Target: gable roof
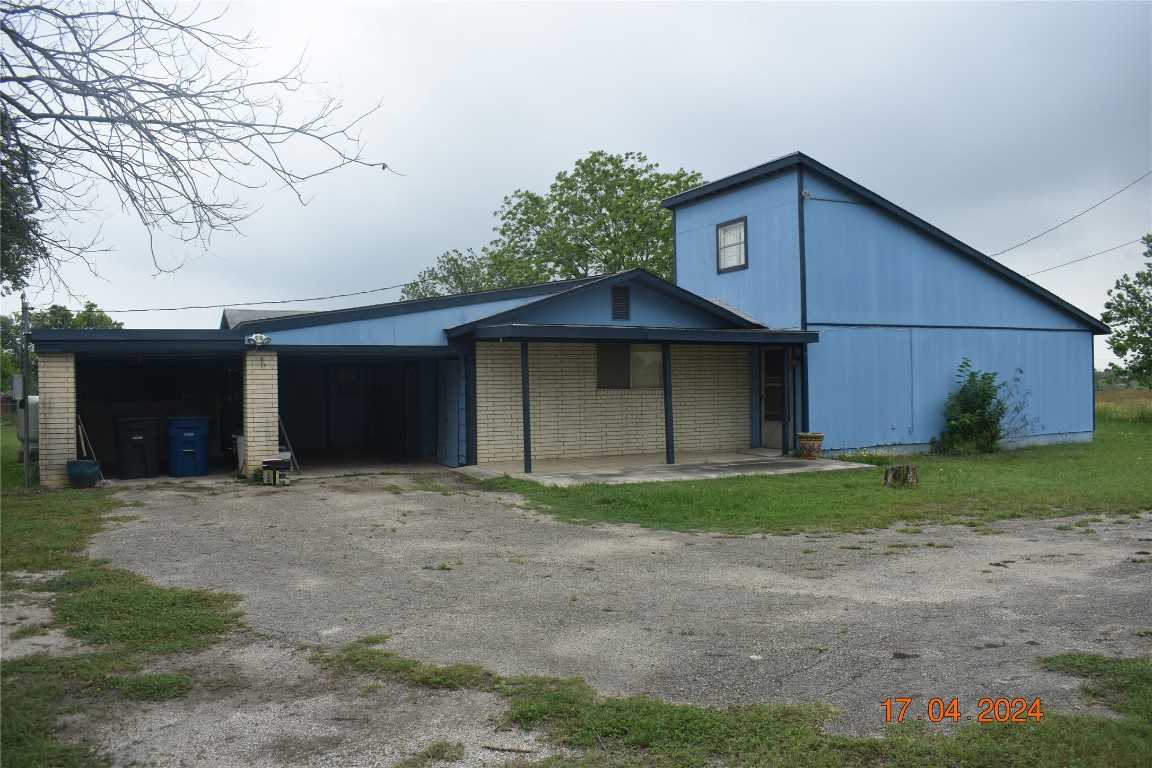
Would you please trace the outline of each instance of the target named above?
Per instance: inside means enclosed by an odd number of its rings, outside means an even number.
[[[1097,334],[1107,334],[1112,331],[1107,325],[1009,268],[969,246],[904,209],[801,152],[795,152],[772,161],[665,199],[660,203],[666,208],[673,211],[747,187],[759,184],[774,177],[805,169],[810,169],[850,190],[872,204],[937,240],[962,253],[990,271],[1017,284],[1059,307],[1089,326]]]
[[[297,310],[273,310],[225,308],[222,313],[220,329],[224,330],[237,328],[243,324],[263,320],[292,316],[310,313]]]
[[[269,316],[258,319],[242,319],[230,327],[264,331],[283,330],[334,324],[419,313],[427,311],[520,298],[529,298],[559,293],[598,279],[600,277],[586,277],[508,288],[396,302],[344,309],[302,313],[292,313],[288,316]],[[227,320],[227,313],[234,310],[225,310],[225,317],[221,324]]]
[[[766,327],[747,315],[717,304],[662,279],[639,267],[627,271],[591,278],[582,283],[533,302],[484,317],[447,329],[446,333],[450,338],[466,334],[478,327],[513,323],[517,317],[527,312],[598,289],[626,283],[639,284],[655,292],[723,319],[738,328],[757,329]]]

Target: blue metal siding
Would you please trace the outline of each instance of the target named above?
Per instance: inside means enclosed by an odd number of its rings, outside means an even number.
[[[717,298],[750,314],[771,327],[799,327],[801,322],[798,211],[795,174],[787,174],[755,186],[737,190],[723,196],[687,206],[676,211],[676,280],[678,285],[703,297]],[[717,275],[716,225],[747,216],[747,268]]]
[[[1000,381],[1011,381],[1017,368],[1022,369],[1021,386],[1031,391],[1026,412],[1042,426],[1038,434],[1057,435],[1090,432],[1093,428],[1092,381],[1082,373],[1091,367],[1092,334],[1057,331],[1008,331],[997,329],[820,327],[820,343],[808,347],[811,430],[825,432],[825,446],[830,449],[854,449],[901,444],[926,444],[944,428],[943,403],[954,387],[956,372],[962,358],[967,356],[977,370],[998,372]]]
[[[914,333],[914,358],[917,369],[914,418],[917,425],[914,442],[926,442],[944,428],[943,404],[947,394],[955,388],[956,369],[963,357],[968,357],[977,370],[998,372],[998,381],[1011,381],[1019,367],[1022,388],[1031,389],[1026,412],[1042,426],[1038,431],[1049,435],[1093,431],[1094,403],[1091,378],[1083,372],[1092,370],[1092,333],[952,329],[938,330],[917,329]]]
[[[805,202],[807,307],[809,324],[946,325],[1081,329],[1088,328],[1083,322],[1021,286],[984,267],[970,257],[870,204],[865,204],[859,196],[817,177],[805,182],[812,197]]]
[[[913,432],[913,376],[911,331],[906,328],[820,328],[820,343],[808,346],[809,386],[809,430],[825,433],[824,446],[829,450],[909,443]]]
[[[611,310],[611,286],[605,286],[560,299],[537,308],[528,307],[510,322],[519,323],[636,326],[704,328],[714,329],[731,328],[731,324],[713,314],[643,286],[632,283],[623,283],[630,291],[630,318],[626,320],[613,320]]]
[[[539,295],[458,306],[400,315],[326,325],[271,331],[273,347],[290,345],[341,346],[359,345],[408,346],[447,346],[445,329],[539,300]]]

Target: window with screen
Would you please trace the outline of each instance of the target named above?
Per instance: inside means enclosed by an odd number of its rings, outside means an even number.
[[[717,271],[720,273],[747,268],[747,218],[743,218],[717,225]]]

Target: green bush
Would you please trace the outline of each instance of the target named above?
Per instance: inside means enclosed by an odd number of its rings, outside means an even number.
[[[997,373],[974,370],[968,358],[963,358],[957,372],[957,388],[945,401],[946,426],[939,438],[932,441],[934,449],[941,453],[990,453],[998,450],[1003,431],[1003,422],[1010,408],[1001,394],[1007,383],[996,383]]]

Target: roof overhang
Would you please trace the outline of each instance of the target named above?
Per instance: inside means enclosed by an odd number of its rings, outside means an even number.
[[[661,343],[750,345],[803,344],[818,343],[818,332],[795,329],[712,329],[621,326],[510,324],[480,325],[467,331],[476,341],[539,341],[586,342],[609,341],[645,343]]]
[[[246,349],[244,332],[231,330],[127,329],[97,330],[71,330],[41,329],[31,331],[30,339],[38,353],[70,352],[89,357],[121,357],[144,356],[152,358],[226,355],[230,353],[243,353]]]

